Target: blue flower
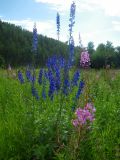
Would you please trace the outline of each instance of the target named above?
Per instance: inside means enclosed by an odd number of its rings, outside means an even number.
[[[31,89],[32,91],[32,95],[37,99],[35,100],[39,100],[40,96],[39,98],[38,92],[34,86],[33,84]]]
[[[37,50],[38,40],[37,31],[36,24],[34,24],[33,33],[33,52],[36,52]]]
[[[76,99],[79,99],[80,94],[81,94],[85,84],[84,83],[83,81],[80,81],[78,91],[76,95]]]
[[[58,69],[57,67],[55,72],[57,73],[55,73],[56,75],[55,79],[56,83],[56,89],[57,91],[60,90],[61,84],[60,71],[59,67]]]
[[[72,27],[74,26],[75,22],[75,14],[76,6],[74,1],[71,5],[70,10],[70,20],[69,18],[70,23],[69,26],[70,36],[71,38],[72,32]]]
[[[43,73],[43,69],[40,69],[39,73],[38,82],[41,86],[42,83],[42,79]]]
[[[77,86],[78,84],[78,80],[79,82],[80,75],[79,71],[76,71],[74,74],[72,81],[72,86]]]
[[[55,80],[51,71],[49,71],[48,75],[49,73],[49,93],[48,94],[51,99],[52,100],[53,100],[53,96],[56,88]]]
[[[45,77],[46,72],[44,70],[43,82],[42,95],[43,99],[46,99],[46,75]]]
[[[69,93],[70,88],[70,84],[68,79],[66,79],[64,80],[63,93],[66,95],[70,94]]]
[[[31,71],[27,69],[26,72],[26,76],[28,81],[31,81],[32,76],[31,75]]]
[[[24,79],[22,74],[21,71],[18,71],[18,78],[22,85],[24,83]]]
[[[36,78],[34,73],[33,76],[31,78],[31,82],[34,83],[35,83]]]
[[[73,29],[73,27],[75,23],[75,14],[76,6],[74,0],[72,4],[71,3],[70,13],[70,17],[69,22],[70,20],[69,29],[69,36],[70,34],[69,41],[69,47],[70,51],[69,60],[70,66],[73,65],[74,57],[74,40],[72,35]]]
[[[60,28],[60,17],[59,13],[57,13],[56,21],[57,27],[57,31],[58,39],[59,41]]]
[[[66,95],[68,95],[70,90],[70,86],[69,77],[69,68],[67,63],[64,68],[64,73],[63,77],[64,75],[63,79],[64,77],[63,84],[63,93]]]

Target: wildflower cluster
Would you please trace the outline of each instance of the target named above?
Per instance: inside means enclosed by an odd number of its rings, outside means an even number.
[[[46,90],[48,91],[48,95],[52,101],[53,99],[55,94],[59,94],[57,93],[60,92],[67,96],[68,96],[74,87],[78,87],[78,90],[74,99],[78,99],[81,93],[84,86],[83,82],[78,80],[80,80],[80,75],[79,71],[77,71],[75,72],[73,77],[72,80],[70,79],[69,74],[69,70],[71,66],[73,61],[74,49],[74,41],[72,33],[73,33],[73,27],[75,23],[75,14],[76,6],[74,0],[70,8],[70,17],[69,21],[70,21],[69,27],[69,31],[70,35],[69,42],[70,53],[69,60],[67,61],[62,57],[53,56],[53,57],[48,58],[46,65],[47,66],[46,70],[40,69],[38,77],[37,77],[35,73],[34,66],[33,67],[33,74],[28,68],[26,71],[26,76],[27,82],[30,82],[31,84],[32,95],[33,95],[38,101],[39,97],[37,90],[37,85],[35,84],[39,83],[39,84],[42,89],[42,98],[44,98],[45,99],[47,97]],[[33,33],[33,51],[36,52],[37,50],[38,40],[37,33],[36,24],[34,24]],[[58,39],[59,41],[60,27],[60,17],[59,13],[57,13],[56,21],[57,27],[57,31]],[[20,82],[23,83],[24,81],[21,71],[20,73],[18,74]],[[50,86],[45,89],[47,84],[48,87],[48,85]],[[35,62],[32,64],[35,65]],[[34,58],[33,56],[33,60],[34,62]],[[79,83],[80,81],[80,85]]]
[[[90,65],[90,57],[88,51],[83,51],[81,54],[80,63],[81,67],[86,68],[88,68]]]
[[[83,109],[81,108],[77,108],[76,113],[75,111],[76,119],[75,118],[72,122],[73,126],[78,127],[82,127],[93,122],[95,118],[95,115],[94,114],[96,110],[93,106],[92,103],[87,103]]]
[[[65,64],[65,59],[62,57],[53,56],[49,58],[48,59],[46,65],[48,68],[53,70],[54,72],[56,69],[57,68],[61,68],[59,69],[64,68]]]

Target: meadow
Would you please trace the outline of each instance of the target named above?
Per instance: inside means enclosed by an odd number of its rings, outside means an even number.
[[[25,31],[25,36],[23,36],[21,28],[16,28],[16,33],[11,35],[7,37],[16,36],[10,42],[17,42],[15,46],[10,44],[8,39],[6,44],[3,38],[4,49],[0,58],[0,67],[5,68],[9,66],[7,70],[3,69],[0,69],[0,160],[120,160],[120,69],[109,69],[112,68],[119,68],[119,47],[115,49],[109,41],[106,45],[102,44],[98,47],[97,55],[95,53],[93,43],[89,43],[90,48],[82,45],[80,37],[79,38],[79,47],[74,47],[73,28],[75,21],[75,14],[76,6],[74,1],[73,1],[70,8],[69,29],[69,39],[66,44],[60,44],[59,38],[60,34],[60,16],[57,12],[56,22],[57,28],[57,41],[50,41],[50,39],[43,41],[37,34],[36,24],[34,24],[33,35]],[[1,23],[5,31],[7,26],[15,30],[14,26]],[[48,48],[57,49],[57,54],[52,53],[53,51]],[[90,68],[90,67],[99,68],[106,68],[98,70]],[[18,36],[22,35],[22,39],[17,37]],[[77,54],[75,53],[75,49],[78,49]],[[62,47],[64,51],[64,54],[60,54],[62,53]],[[27,35],[28,39],[24,39]],[[39,65],[40,69],[36,69]],[[10,63],[13,68],[11,69]],[[4,35],[0,37],[6,37]],[[38,44],[41,44],[41,48]],[[29,66],[23,67],[29,64]],[[8,28],[8,33],[10,32]]]
[[[81,93],[77,99],[74,98],[77,92],[79,84],[77,84],[74,89],[70,90],[67,96],[61,92],[55,93],[53,98],[50,97],[49,92],[49,85],[47,81],[44,85],[45,79],[42,79],[42,86],[38,81],[39,77],[36,75],[35,86],[37,89],[39,95],[39,99],[32,95],[31,88],[31,82],[27,81],[27,78],[25,83],[20,83],[17,76],[13,75],[13,72],[18,73],[14,70],[9,73],[5,70],[0,70],[0,160],[70,160],[118,160],[120,157],[120,70],[94,70],[91,69],[87,70],[80,70],[80,77],[78,81],[84,81],[84,86]],[[95,115],[95,119],[92,124],[84,125],[79,133],[78,129],[73,125],[72,121],[75,117],[75,110],[79,107],[83,108],[87,101],[92,102],[96,110]],[[71,80],[75,72],[74,68],[69,71]],[[46,85],[46,96],[43,95],[43,86]],[[26,71],[22,70],[23,76],[25,81],[25,72]],[[34,72],[38,75],[39,69]]]

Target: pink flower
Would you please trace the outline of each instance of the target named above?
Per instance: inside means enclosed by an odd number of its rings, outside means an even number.
[[[87,103],[83,109],[81,108],[77,108],[75,113],[76,117],[76,119],[72,121],[73,125],[76,127],[85,125],[90,123],[94,121],[95,117],[94,119],[94,112],[97,110],[93,107],[92,103]]]
[[[76,128],[79,124],[78,119],[76,119],[72,121],[72,123]]]
[[[90,57],[88,51],[83,51],[81,54],[80,61],[80,65],[84,68],[88,68],[90,65]]]

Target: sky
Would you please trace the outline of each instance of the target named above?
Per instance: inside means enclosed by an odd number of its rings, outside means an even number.
[[[52,38],[57,39],[56,28],[56,15],[58,11],[60,15],[60,40],[64,42],[68,41],[69,37],[69,24],[70,6],[73,0],[4,0],[0,0],[0,19],[3,21],[11,23],[18,25],[27,30],[32,31],[33,29],[34,24],[36,21],[37,31],[38,33]],[[106,44],[107,40],[112,42],[114,46],[120,46],[120,0],[74,0],[76,4],[75,24],[73,28],[73,33],[75,44],[75,45],[79,45],[79,32],[80,34],[83,46],[87,46],[88,42],[92,41],[97,48],[98,44],[102,43]]]

